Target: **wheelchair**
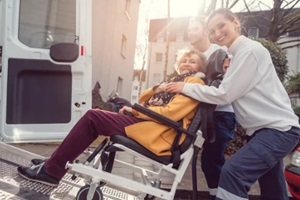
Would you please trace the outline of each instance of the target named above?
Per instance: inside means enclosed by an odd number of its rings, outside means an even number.
[[[141,145],[132,139],[121,135],[115,135],[105,139],[83,163],[67,163],[65,166],[75,173],[74,178],[78,175],[83,176],[85,181],[85,186],[81,187],[76,196],[76,200],[100,200],[104,199],[102,190],[105,184],[126,191],[132,191],[136,194],[138,199],[152,200],[156,198],[168,200],[174,199],[177,188],[183,177],[191,161],[192,161],[192,166],[193,200],[197,200],[197,172],[196,167],[198,154],[202,147],[204,142],[212,142],[216,139],[212,117],[216,105],[204,103],[200,103],[194,117],[188,129],[184,129],[179,122],[175,122],[144,107],[138,104],[133,104],[134,109],[152,118],[157,121],[175,129],[178,133],[173,142],[171,150],[172,154],[169,156],[158,156]],[[227,52],[223,50],[218,50],[209,58],[207,70],[206,81],[208,85],[212,85],[217,87],[223,74],[222,64]],[[152,170],[126,162],[117,158],[116,155],[121,152],[125,152],[133,156],[137,157],[154,166]],[[113,173],[113,166],[118,164],[124,169],[131,170],[139,174],[140,179],[139,181],[118,175],[117,173]],[[164,172],[173,174],[174,180],[169,190],[167,190],[161,187]],[[179,139],[182,134],[186,134],[185,140],[179,145]]]

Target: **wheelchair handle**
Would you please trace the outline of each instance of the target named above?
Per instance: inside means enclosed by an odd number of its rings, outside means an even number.
[[[166,117],[151,110],[145,107],[140,105],[140,104],[135,103],[132,108],[139,112],[144,114],[152,118],[153,119],[158,121],[165,125],[169,126],[169,127],[173,128],[178,131],[186,134],[190,136],[195,137],[195,134],[183,128],[180,123],[172,120]]]

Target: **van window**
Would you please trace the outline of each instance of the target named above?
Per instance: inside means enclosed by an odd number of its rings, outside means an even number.
[[[21,42],[26,45],[33,48],[40,48],[49,49],[52,44],[61,43],[63,42],[72,43],[76,42],[76,2],[75,0],[20,0],[20,7],[19,30],[18,37]]]

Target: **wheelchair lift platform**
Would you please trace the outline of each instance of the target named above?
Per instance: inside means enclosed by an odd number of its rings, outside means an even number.
[[[71,179],[72,174],[66,174],[58,187],[56,188],[44,185],[45,184],[36,183],[26,180],[18,175],[17,171],[17,167],[21,165],[30,166],[30,160],[33,158],[42,158],[42,156],[38,155],[10,145],[4,143],[0,143],[0,199],[3,200],[70,200],[74,200],[77,193],[80,187],[84,186],[84,182],[82,178],[77,178],[74,180]],[[108,186],[103,186],[102,191],[104,196],[103,200],[137,200],[136,194],[134,194],[123,192]]]
[[[41,158],[44,156],[49,156],[44,154],[47,150],[53,152],[49,145],[41,144],[26,144],[28,148],[24,148],[23,145],[14,145],[14,146],[0,142],[0,200],[37,200],[35,199],[43,200],[74,200],[75,197],[78,191],[84,184],[83,178],[77,178],[75,181],[71,180],[71,174],[67,174],[63,179],[61,184],[56,188],[51,187],[41,184],[28,181],[19,176],[17,172],[17,166],[22,165],[29,166],[31,158]],[[106,200],[124,200],[136,200],[138,199],[132,191],[128,191],[128,193],[123,192],[110,186],[104,186],[103,190],[104,198]],[[191,179],[192,179],[190,171],[188,170],[178,188],[182,193],[175,196],[180,196],[180,199],[185,199],[181,197],[186,197],[186,194],[191,195],[192,186],[191,185]],[[208,192],[204,176],[200,168],[200,161],[197,166],[198,170],[198,191],[203,194]],[[125,155],[121,155],[124,159],[130,160],[137,165],[144,165],[145,163],[137,158],[127,157]],[[173,181],[167,173],[164,177],[165,180],[162,186],[169,189],[169,182]],[[253,197],[259,195],[259,188],[257,183],[254,188],[252,186],[250,193]],[[136,179],[135,174],[130,174],[122,168],[117,168],[118,172]],[[36,154],[40,152],[43,156]],[[205,196],[202,200],[206,200]]]

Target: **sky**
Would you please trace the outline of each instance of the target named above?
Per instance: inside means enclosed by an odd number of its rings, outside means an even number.
[[[200,1],[194,0],[171,0],[171,17],[176,17],[189,16],[196,15],[199,7]],[[150,19],[159,18],[163,18],[167,17],[167,1],[165,0],[158,0],[154,1],[148,0],[142,0],[141,5],[141,7],[145,6],[145,10],[148,9]]]

